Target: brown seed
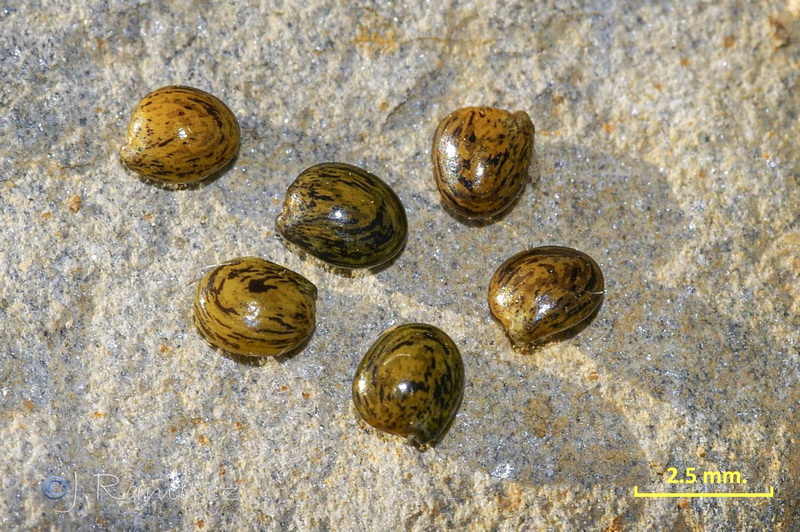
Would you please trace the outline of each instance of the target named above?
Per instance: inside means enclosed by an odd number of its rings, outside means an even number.
[[[432,157],[435,177],[443,203],[458,215],[473,219],[487,218],[502,212],[517,198],[528,180],[528,172],[533,152],[533,144],[535,128],[528,115],[522,111],[513,113],[490,107],[468,107],[452,112],[438,126],[433,138]]]
[[[131,118],[127,138],[127,144],[120,149],[120,159],[126,166],[149,180],[170,185],[180,185],[198,182],[224,167],[238,152],[240,141],[240,129],[236,118],[228,107],[216,97],[199,89],[182,86],[169,86],[150,92],[138,105]]]
[[[274,356],[284,354],[298,347],[310,336],[315,326],[315,306],[317,291],[315,286],[303,276],[283,267],[256,257],[245,257],[232,260],[211,269],[199,283],[194,303],[194,321],[201,334],[209,344],[230,353],[248,356]]]
[[[599,308],[604,296],[604,281],[602,273],[596,262],[586,254],[571,248],[554,246],[536,248],[516,254],[501,265],[492,277],[489,288],[489,305],[492,313],[502,324],[514,344],[520,345],[537,343],[555,334],[573,328],[588,318]]]

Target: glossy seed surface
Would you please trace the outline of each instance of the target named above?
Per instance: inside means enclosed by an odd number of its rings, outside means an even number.
[[[323,163],[307,169],[301,173],[288,189],[281,213],[276,220],[276,226],[283,237],[304,251],[336,267],[349,269],[374,267],[383,264],[395,256],[403,247],[407,234],[407,221],[404,206],[388,185],[374,175],[358,167],[341,163]]]
[[[461,356],[455,344],[443,331],[430,325],[415,323],[395,327],[383,332],[364,357],[358,367],[352,387],[353,399],[357,410],[363,419],[372,426],[384,431],[406,437],[410,443],[418,447],[434,442],[448,426],[460,403],[464,387],[464,369]]]
[[[435,177],[443,203],[457,214],[470,219],[478,219],[490,217],[503,211],[517,198],[528,180],[528,172],[533,152],[534,126],[528,115],[522,111],[513,113],[490,107],[467,107],[452,112],[438,126],[433,138],[432,157]]]
[[[279,265],[254,257],[245,257],[232,260],[211,269],[200,282],[196,294],[194,306],[194,321],[201,334],[209,344],[230,353],[248,356],[275,356],[289,352],[303,343],[315,329],[315,308],[317,289],[313,284],[301,275]]]
[[[502,324],[512,341],[518,345],[535,343],[576,326],[592,315],[602,302],[604,293],[604,279],[598,264],[586,254],[571,248],[554,246],[536,248],[516,254],[499,267],[491,279],[489,290],[489,305],[492,313]]]
[[[180,86],[169,86],[153,91],[141,100],[132,115],[127,136],[127,144],[120,149],[120,159],[128,168],[150,180],[171,185],[178,185],[198,182],[224,167],[238,152],[240,141],[240,129],[236,118],[227,106],[215,96],[195,88]]]

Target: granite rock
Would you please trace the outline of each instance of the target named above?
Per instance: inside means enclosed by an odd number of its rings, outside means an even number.
[[[152,2],[33,0],[0,7],[0,254],[0,529],[235,529],[244,530],[797,529],[800,525],[800,418],[800,163],[800,21],[797,2],[543,0],[539,2],[294,2]],[[278,239],[274,225],[286,188],[303,169],[326,160],[359,165],[390,183],[407,208],[410,235],[404,251],[390,266],[368,275],[343,277],[293,253]],[[435,448],[423,453],[359,421],[350,396],[351,379],[363,354],[384,328],[407,322],[427,322],[444,330],[460,347],[467,373],[464,400],[451,429]],[[209,265],[252,254],[302,273],[319,288],[317,330],[304,350],[292,357],[246,364],[209,349],[191,324],[194,285]],[[471,104],[527,111],[536,125],[536,176],[509,212],[490,224],[463,224],[442,210],[430,162],[430,140],[437,123],[451,111]],[[117,160],[132,109],[145,93],[174,83],[213,92],[235,112],[242,128],[241,152],[229,171],[199,189],[168,191],[140,182]],[[487,308],[486,289],[494,269],[515,252],[544,244],[582,249],[598,261],[606,278],[606,300],[593,322],[579,334],[528,353],[515,352]],[[668,468],[739,472],[746,485],[670,485]],[[634,498],[634,486],[641,491],[774,491],[774,498]],[[70,482],[63,498],[45,498],[41,484],[53,475]]]

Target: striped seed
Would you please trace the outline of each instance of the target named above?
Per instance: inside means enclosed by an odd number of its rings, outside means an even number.
[[[503,263],[492,276],[489,288],[489,305],[492,313],[502,324],[515,345],[533,344],[575,327],[591,316],[601,305],[604,295],[604,279],[598,264],[586,254],[571,248],[556,246],[545,246],[518,253]]]
[[[182,86],[169,86],[151,92],[140,101],[131,118],[127,136],[127,144],[120,149],[120,158],[124,165],[148,180],[167,185],[182,185],[199,182],[224,167],[238,152],[240,141],[240,129],[236,118],[228,107],[216,97],[198,89]]]
[[[315,327],[315,307],[317,288],[304,277],[279,265],[254,257],[245,257],[231,260],[210,270],[199,283],[194,304],[194,321],[203,338],[212,346],[232,354],[251,356],[274,356],[284,354],[301,345],[310,335]]]
[[[421,449],[437,440],[445,430],[458,409],[464,389],[464,369],[461,356],[456,346],[446,333],[430,325],[415,323],[395,327],[383,332],[364,357],[358,367],[352,386],[353,399],[358,412],[367,423],[380,430],[406,437],[408,442]]]
[[[433,137],[432,156],[435,177],[442,201],[447,208],[458,215],[471,219],[489,218],[505,210],[520,194],[528,180],[528,172],[533,152],[534,126],[528,115],[522,111],[513,113],[490,107],[468,107],[451,112],[439,125]]]

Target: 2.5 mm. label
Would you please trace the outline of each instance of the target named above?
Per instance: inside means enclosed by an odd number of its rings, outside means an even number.
[[[739,471],[711,471],[697,472],[697,468],[693,467],[686,468],[682,473],[676,468],[671,467],[667,469],[668,478],[666,483],[673,484],[692,484],[696,483],[711,484],[746,484],[747,481]]]

